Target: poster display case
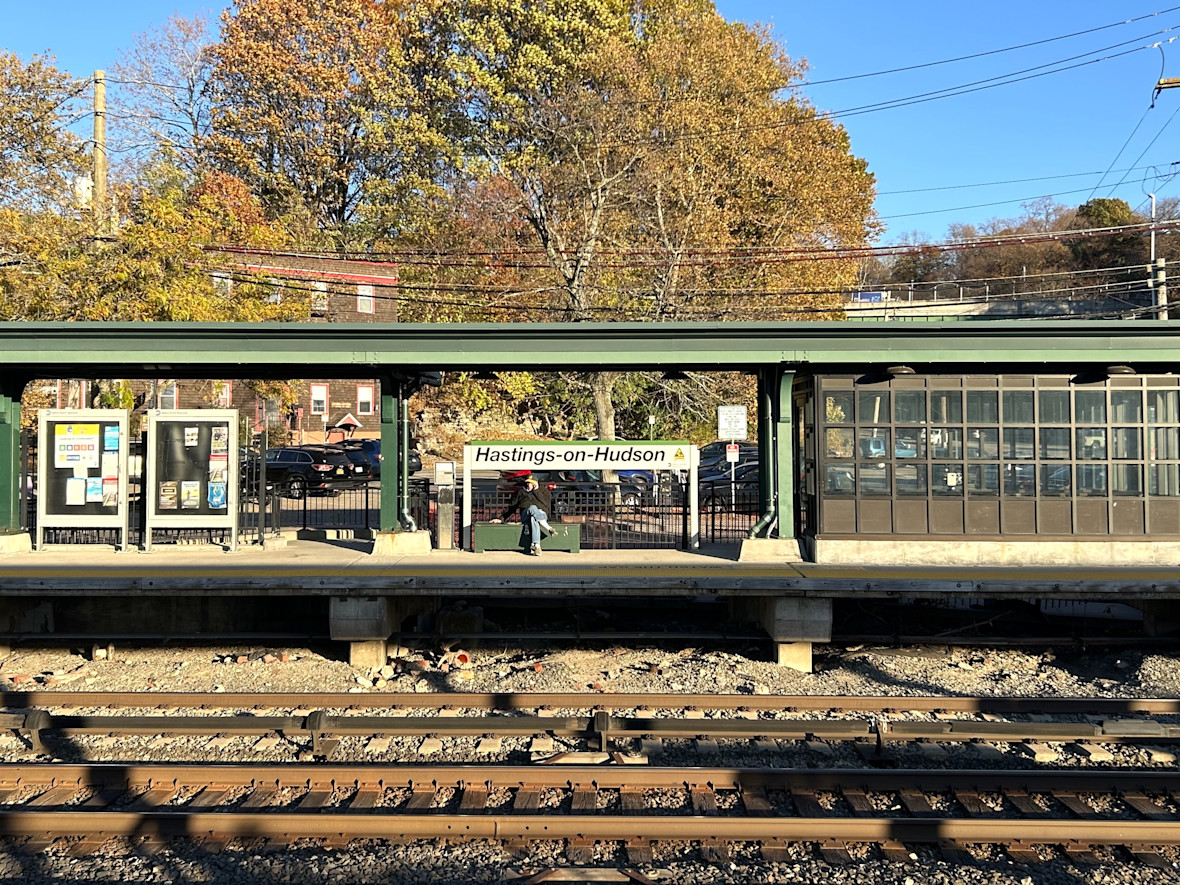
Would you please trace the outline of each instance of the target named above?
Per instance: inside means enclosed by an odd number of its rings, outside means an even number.
[[[38,411],[38,429],[37,514],[36,549],[44,549],[45,528],[94,529],[115,529],[118,533],[118,548],[127,549],[129,513],[128,437],[129,413],[123,410],[75,409],[47,409]]]
[[[147,433],[144,550],[151,550],[152,530],[161,528],[228,529],[231,550],[236,550],[238,531],[239,460],[238,453],[238,413],[234,410],[152,410],[147,413]]]

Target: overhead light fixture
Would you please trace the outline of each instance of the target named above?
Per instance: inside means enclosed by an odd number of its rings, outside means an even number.
[[[678,370],[669,370],[664,372],[661,380],[668,381],[684,381],[689,379],[689,377],[685,372]]]
[[[1135,375],[1136,373],[1135,369],[1130,366],[1124,365],[1115,365],[1106,367],[1106,375]]]
[[[499,380],[497,375],[493,372],[489,370],[482,370],[477,372],[472,376],[474,380],[491,381]]]
[[[914,369],[907,365],[899,365],[888,367],[884,372],[891,377],[902,375],[912,375],[916,374]]]

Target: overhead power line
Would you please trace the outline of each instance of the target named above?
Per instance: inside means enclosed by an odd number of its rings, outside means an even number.
[[[1179,10],[1180,5],[1129,19],[1053,37],[997,49],[945,59],[872,72],[818,80],[807,81],[805,85],[815,86],[863,79],[917,70],[986,57],[1043,45],[1090,34],[1126,25]]]

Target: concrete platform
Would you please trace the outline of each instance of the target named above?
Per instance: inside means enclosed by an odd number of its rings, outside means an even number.
[[[1180,567],[1137,567],[839,566],[784,562],[739,562],[739,545],[703,547],[700,551],[660,550],[585,550],[575,556],[557,552],[537,558],[514,552],[434,550],[425,555],[373,555],[371,540],[291,541],[280,549],[242,548],[233,555],[215,546],[155,547],[150,554],[95,546],[50,546],[43,551],[0,556],[0,596],[67,596],[92,593],[138,596],[188,595],[265,596],[317,595],[346,596],[423,596],[452,593],[516,596],[677,596],[712,594],[719,596],[813,596],[830,598],[961,597],[999,598],[1006,596],[1075,599],[1180,599]]]

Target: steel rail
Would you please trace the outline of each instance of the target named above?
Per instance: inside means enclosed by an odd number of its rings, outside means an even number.
[[[586,784],[602,790],[629,787],[680,789],[703,786],[716,790],[799,789],[839,792],[854,788],[874,792],[913,790],[936,793],[968,788],[980,792],[1073,790],[1088,793],[1140,791],[1151,793],[1180,792],[1180,771],[1091,769],[1039,770],[962,769],[952,770],[904,769],[793,769],[725,767],[654,767],[630,765],[481,765],[329,764],[5,763],[0,765],[0,785],[5,789],[34,786],[120,788],[214,785],[229,787],[332,787],[341,789],[369,785],[390,789],[421,787],[464,789],[471,786],[511,789],[526,786],[567,789]]]
[[[1180,714],[1180,698],[986,697],[839,696],[645,693],[565,693],[457,692],[449,693],[375,692],[359,694],[348,692],[283,692],[235,693],[150,691],[132,692],[36,690],[0,692],[0,706],[13,710],[34,707],[135,707],[276,709],[323,708],[329,709],[446,708],[497,710],[578,709],[693,709],[770,711],[943,712],[1010,714],[1109,715],[1124,713]]]
[[[742,841],[747,842],[769,840],[871,842],[892,840],[920,843],[951,842],[956,844],[1017,842],[1039,844],[1180,845],[1180,822],[1001,819],[873,818],[774,818],[683,815],[662,816],[554,815],[438,815],[281,812],[269,809],[256,813],[159,811],[117,812],[87,810],[18,812],[0,810],[0,832],[10,836],[95,836],[110,837],[164,836],[199,838],[220,836],[292,840],[305,838],[386,839],[413,838],[545,840],[575,838],[615,841],[677,839]]]

